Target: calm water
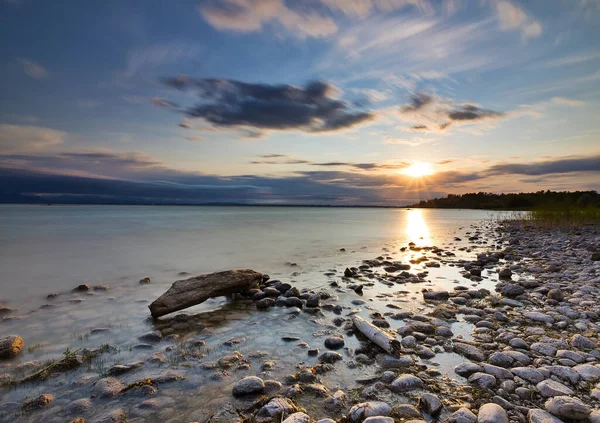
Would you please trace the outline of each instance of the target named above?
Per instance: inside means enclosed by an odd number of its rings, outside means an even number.
[[[56,408],[33,414],[24,421],[67,421],[62,409],[73,400],[90,396],[89,385],[76,389],[67,389],[80,376],[98,380],[112,364],[144,361],[143,367],[119,378],[126,384],[167,371],[185,371],[186,381],[159,388],[159,397],[177,398],[177,407],[166,407],[153,417],[147,416],[140,421],[173,422],[196,420],[215,411],[223,403],[231,400],[231,384],[247,374],[280,380],[300,363],[316,363],[303,347],[282,341],[284,334],[297,336],[310,345],[322,348],[323,336],[336,327],[331,325],[332,313],[317,319],[306,313],[290,317],[284,308],[276,307],[267,312],[258,312],[247,302],[229,302],[221,297],[184,311],[195,316],[183,330],[167,322],[151,322],[147,306],[185,272],[196,274],[236,268],[252,268],[302,288],[330,290],[341,304],[350,305],[358,296],[352,291],[330,289],[329,282],[339,280],[345,268],[382,255],[406,262],[422,253],[399,250],[409,242],[452,249],[459,257],[472,258],[475,253],[494,246],[488,244],[472,245],[466,241],[473,226],[494,217],[487,211],[321,208],[95,206],[24,206],[0,205],[0,302],[18,310],[0,319],[2,333],[17,333],[25,339],[26,349],[18,358],[0,366],[0,372],[16,373],[20,364],[60,357],[62,352],[109,343],[117,349],[82,368],[32,387],[25,386],[0,393],[0,401],[20,403],[27,396],[51,391],[56,397]],[[386,311],[386,304],[393,303],[405,310],[426,313],[432,306],[422,303],[422,287],[452,289],[457,283],[493,288],[493,278],[474,284],[460,276],[458,267],[444,266],[429,269],[428,283],[387,287],[381,283],[365,290],[358,314],[368,319],[372,310]],[[207,357],[182,366],[169,359],[157,364],[148,358],[150,352],[136,349],[137,337],[148,330],[171,328],[184,340],[203,338],[211,349]],[[258,349],[278,364],[269,372],[261,372],[261,358],[252,358],[249,370],[238,370],[222,379],[213,379],[214,372],[202,366],[232,351],[222,343],[234,337],[246,337],[246,342],[234,348],[249,358]],[[321,378],[327,387],[352,390],[359,378],[371,375],[374,367],[339,368]],[[441,353],[434,357],[444,375],[464,359],[452,353]],[[129,416],[142,416],[138,398],[119,400]],[[109,291],[94,291],[84,294],[69,292],[81,283],[109,286]],[[94,401],[94,416],[116,407],[108,401]],[[461,321],[452,325],[455,333],[470,333],[470,326]],[[0,411],[0,421],[12,421],[13,413]],[[357,347],[357,340],[351,336],[345,340],[348,347]],[[143,276],[152,278],[151,285],[138,285]],[[53,291],[62,294],[56,299],[45,299]],[[393,330],[404,324],[400,321],[391,321]],[[314,417],[323,416],[316,406]],[[205,328],[196,330],[195,321]],[[412,270],[426,269],[418,264]],[[166,345],[156,345],[158,352]]]
[[[487,211],[331,208],[214,207],[140,206],[40,206],[0,205],[0,300],[21,303],[34,297],[41,298],[51,292],[68,290],[82,283],[111,285],[129,284],[147,276],[157,283],[171,283],[179,272],[202,273],[235,268],[250,268],[267,273],[284,272],[286,262],[308,265],[341,257],[339,249],[343,247],[348,251],[379,246],[388,241],[419,241],[428,245],[445,242],[457,229],[490,217]]]

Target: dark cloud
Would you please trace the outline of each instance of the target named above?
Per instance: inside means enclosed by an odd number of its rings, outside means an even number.
[[[431,95],[424,93],[418,93],[410,97],[410,103],[402,107],[402,112],[413,112],[418,111],[428,105],[433,103],[434,99]]]
[[[151,103],[155,106],[163,108],[176,108],[177,104],[160,97],[155,97],[151,99]]]
[[[263,155],[259,156],[259,157],[267,159],[272,158],[279,158],[288,157],[288,155],[286,154],[265,154],[267,155]]]
[[[420,124],[421,125],[415,125],[411,127],[412,130],[419,131],[424,131],[428,129],[428,127],[429,126]]]
[[[250,161],[251,164],[260,164],[279,165],[287,165],[304,164],[308,164],[312,162],[305,160],[293,159],[291,160],[280,161],[268,160]]]
[[[189,118],[200,118],[217,127],[232,127],[251,128],[255,130],[300,130],[308,132],[328,132],[350,128],[371,120],[375,117],[371,112],[360,110],[349,103],[335,98],[336,89],[325,82],[318,81],[312,82],[303,87],[282,84],[278,85],[245,83],[237,80],[219,79],[195,79],[187,77],[176,77],[163,80],[166,85],[176,89],[192,91],[201,101],[194,106],[183,110]]]
[[[477,106],[468,104],[462,106],[458,109],[450,111],[447,116],[453,121],[471,121],[489,118],[494,118],[501,117],[504,115],[503,113],[490,110],[483,109]]]
[[[514,163],[500,164],[492,166],[486,172],[493,175],[498,174],[515,174],[535,176],[562,173],[585,172],[600,172],[600,155],[588,157],[569,157],[561,159],[544,161],[531,163]]]

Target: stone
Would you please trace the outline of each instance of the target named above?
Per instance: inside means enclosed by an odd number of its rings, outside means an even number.
[[[537,322],[548,323],[550,324],[554,322],[554,321],[553,317],[540,312],[526,312],[522,315],[529,320],[535,321]]]
[[[35,398],[26,401],[21,405],[21,409],[25,412],[43,408],[49,404],[54,401],[54,396],[50,394],[42,394]]]
[[[138,337],[138,340],[149,343],[157,343],[161,341],[162,339],[162,334],[158,331],[150,331]]]
[[[511,367],[511,366],[514,361],[512,357],[510,355],[503,352],[495,352],[488,357],[488,362],[493,365],[505,368],[507,368]]]
[[[70,402],[66,408],[66,412],[71,415],[78,415],[86,413],[91,407],[91,403],[89,399],[85,398],[81,398],[81,399]]]
[[[597,367],[591,364],[581,364],[574,367],[573,368],[579,375],[584,381],[592,381],[600,379],[600,367]]]
[[[307,414],[300,412],[296,412],[285,419],[282,423],[308,423],[310,422],[310,418]]]
[[[509,342],[509,346],[516,349],[529,349],[529,344],[522,339],[520,338],[512,338]]]
[[[595,342],[588,338],[580,334],[576,334],[571,337],[569,341],[570,345],[580,350],[585,351],[589,351],[594,349],[598,347]]]
[[[15,357],[20,354],[22,350],[24,345],[24,341],[20,336],[16,335],[9,335],[0,338],[0,360],[10,359]]]
[[[409,404],[399,404],[394,407],[394,413],[397,417],[402,418],[421,418],[422,416],[417,408]]]
[[[488,403],[480,407],[477,419],[477,423],[509,423],[508,415],[504,409],[498,405],[494,403]]]
[[[547,411],[557,417],[572,420],[583,420],[587,419],[591,412],[591,407],[583,402],[578,398],[566,396],[556,396],[546,401],[544,405]]]
[[[408,392],[414,390],[423,388],[423,381],[419,378],[413,375],[407,374],[403,374],[394,380],[390,385],[390,389],[395,392],[400,393]]]
[[[504,368],[485,363],[482,363],[481,365],[485,373],[492,375],[499,380],[509,379],[513,379],[513,374],[508,370]]]
[[[254,394],[258,394],[264,392],[265,388],[264,381],[260,378],[255,376],[247,376],[236,382],[234,385],[232,392],[234,396],[241,396]]]
[[[386,417],[392,415],[392,408],[387,404],[383,402],[377,401],[373,401],[356,404],[350,409],[348,413],[348,418],[350,423],[358,423],[363,422],[366,418],[376,416],[382,416]]]
[[[469,376],[468,381],[471,384],[481,388],[491,389],[495,386],[497,382],[494,376],[486,373],[478,372]]]
[[[464,356],[472,360],[482,362],[480,361],[485,361],[485,353],[478,348],[472,345],[456,342],[454,344],[454,352]]]
[[[327,348],[334,350],[338,349],[343,348],[345,344],[344,341],[343,337],[339,336],[333,336],[325,339],[324,344]]]
[[[390,417],[378,416],[371,416],[364,420],[364,423],[394,423],[394,419]]]
[[[527,415],[528,423],[564,423],[560,419],[545,411],[540,409],[530,409]]]
[[[530,383],[535,384],[539,383],[545,379],[544,375],[534,368],[530,367],[516,367],[511,369],[511,372],[516,376]]]
[[[139,284],[149,284],[151,283],[151,279],[148,277],[144,277],[146,278],[143,278],[139,280]]]
[[[424,393],[419,399],[419,407],[423,409],[427,413],[433,416],[438,415],[441,411],[443,407],[442,403],[436,395],[428,393]]]
[[[325,351],[324,353],[319,356],[319,361],[323,363],[327,363],[331,364],[344,359],[343,358],[339,353],[332,351]]]
[[[117,409],[106,413],[100,416],[90,423],[127,423],[126,415],[123,409]]]
[[[543,355],[547,356],[552,357],[556,354],[557,350],[558,349],[551,345],[546,343],[537,342],[529,346],[531,350]]]
[[[499,271],[498,275],[500,279],[511,279],[512,275],[512,270],[511,272],[510,268],[504,268]]]
[[[516,297],[525,293],[525,290],[521,285],[512,283],[507,285],[502,289],[502,294],[507,297]]]
[[[571,389],[564,385],[550,379],[548,379],[541,382],[536,385],[536,389],[543,397],[566,396],[573,395],[574,393]]]
[[[465,407],[461,407],[456,411],[448,417],[445,423],[474,423],[477,421],[477,417],[472,411]]]
[[[552,299],[553,300],[558,301],[560,302],[564,300],[564,293],[559,289],[551,289],[547,294],[548,298]]]
[[[474,373],[479,372],[483,372],[483,368],[481,366],[474,363],[469,362],[465,362],[460,364],[454,368],[454,372],[460,376],[467,377]]]
[[[125,387],[120,381],[113,377],[109,377],[98,380],[95,384],[92,389],[92,397],[105,398],[112,398],[116,396]]]
[[[225,403],[218,409],[216,413],[211,416],[206,423],[242,423],[243,419],[242,418],[233,404],[229,403]],[[259,422],[258,417],[257,418],[257,422]],[[259,423],[263,423],[262,421]]]
[[[268,403],[261,408],[256,415],[256,423],[280,422],[282,418],[285,418],[289,415],[297,411],[297,409],[288,399],[276,397],[271,399]]]

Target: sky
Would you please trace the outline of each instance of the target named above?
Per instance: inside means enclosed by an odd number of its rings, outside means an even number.
[[[76,0],[0,0],[0,77],[3,81],[0,99],[0,202],[212,203],[356,205],[402,205],[451,193],[600,189],[600,0],[223,0],[105,0],[99,3]]]

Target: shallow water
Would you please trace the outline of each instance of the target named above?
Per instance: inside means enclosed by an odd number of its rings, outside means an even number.
[[[195,274],[234,268],[253,268],[303,289],[329,288],[329,282],[340,279],[345,268],[382,255],[404,262],[420,256],[420,252],[399,250],[409,242],[424,246],[452,247],[459,257],[472,258],[478,249],[466,250],[468,234],[472,225],[491,218],[491,213],[483,211],[320,208],[213,207],[30,206],[0,206],[0,299],[8,306],[18,309],[17,318],[1,320],[2,333],[17,333],[25,339],[26,351],[9,365],[58,357],[69,347],[70,351],[109,343],[118,347],[118,352],[104,355],[76,372],[50,380],[36,387],[39,393],[55,390],[88,373],[98,379],[111,365],[145,360],[151,351],[136,350],[137,336],[162,325],[149,320],[148,304],[171,285],[183,271]],[[257,350],[265,352],[268,360],[276,360],[276,366],[265,374],[261,373],[261,357],[251,359],[251,367],[216,382],[210,378],[212,373],[192,363],[191,368],[169,359],[159,366],[146,366],[121,378],[126,384],[158,371],[185,371],[187,381],[163,387],[159,394],[178,397],[177,410],[167,407],[156,421],[198,418],[192,413],[200,408],[206,412],[231,399],[231,385],[242,376],[259,374],[264,378],[279,380],[293,371],[299,363],[314,364],[318,358],[307,357],[305,348],[281,339],[283,335],[295,335],[310,345],[323,349],[324,330],[342,333],[329,320],[305,314],[290,317],[281,307],[258,313],[250,303],[229,301],[219,298],[187,310],[187,314],[196,314],[204,329],[188,326],[177,332],[185,339],[205,339],[211,349],[201,363],[212,362],[234,349],[246,355]],[[385,304],[393,303],[407,311],[424,312],[432,308],[423,302],[420,292],[423,288],[451,289],[458,283],[470,287],[471,282],[461,277],[456,268],[444,265],[439,268],[429,268],[428,283],[387,286],[378,283],[359,297],[353,292],[336,292],[342,305],[360,298],[366,304],[353,306],[366,319],[372,310],[387,311]],[[360,366],[354,369],[343,367],[322,377],[323,383],[330,388],[352,389],[359,378],[369,376],[373,368]],[[442,353],[428,361],[445,374],[464,359],[452,353]],[[56,406],[90,395],[87,390],[70,389],[57,397]],[[28,386],[3,393],[2,402],[19,402],[32,391]],[[71,294],[71,288],[83,283],[106,285],[110,290]],[[453,324],[454,333],[467,337],[472,327],[464,321]],[[222,346],[223,341],[242,335],[247,341],[233,348]],[[109,402],[98,402],[95,414],[115,407]],[[118,402],[133,407],[142,400],[134,398]],[[359,344],[355,337],[348,337],[345,346],[352,348]],[[493,282],[484,279],[477,288],[492,288]],[[141,277],[151,277],[151,285],[138,285]],[[62,293],[56,300],[45,299],[50,292]],[[391,320],[393,330],[404,323]],[[96,334],[98,328],[109,329]],[[464,241],[453,241],[459,235]],[[481,251],[491,246],[482,244]]]

